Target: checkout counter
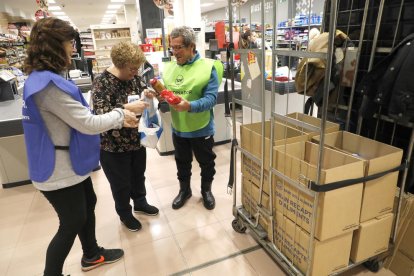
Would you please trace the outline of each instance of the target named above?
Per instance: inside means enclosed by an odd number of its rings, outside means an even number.
[[[224,79],[219,88],[216,107],[215,105],[214,109],[214,113],[215,127],[216,131],[214,137],[215,144],[222,144],[230,142],[232,138],[232,134],[231,117],[225,117],[224,92],[224,87],[225,79]],[[157,149],[158,153],[162,156],[169,155],[174,153],[174,148],[172,140],[171,119],[171,115],[169,111],[165,113],[161,113],[161,115],[163,126],[163,132],[159,140],[157,145]],[[235,81],[235,97],[241,99],[241,86],[240,82]],[[231,80],[228,80],[228,84],[229,92],[231,89]],[[229,95],[229,99],[231,102],[231,96]]]
[[[21,96],[15,95],[15,100],[0,102],[0,182],[3,188],[8,188],[18,186],[25,184],[31,183],[28,173],[28,168],[25,143],[24,139],[21,115],[23,102]]]

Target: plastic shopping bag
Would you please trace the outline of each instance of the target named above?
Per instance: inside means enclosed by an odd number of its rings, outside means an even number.
[[[140,133],[141,146],[142,145],[149,148],[156,148],[159,139],[161,135],[163,130],[162,125],[161,118],[158,110],[156,109],[154,101],[156,99],[150,99],[144,96],[144,101],[149,102],[149,108],[145,109],[139,122],[138,130]]]

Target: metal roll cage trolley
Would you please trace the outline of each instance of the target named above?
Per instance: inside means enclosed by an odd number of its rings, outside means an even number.
[[[325,11],[330,10],[328,48],[326,53],[314,52],[292,49],[277,49],[277,25],[276,17],[278,1],[273,0],[272,13],[273,17],[272,36],[272,45],[276,46],[271,48],[272,62],[272,80],[275,80],[275,74],[277,66],[277,57],[284,56],[289,57],[289,65],[292,58],[320,58],[326,61],[323,89],[323,100],[320,127],[316,127],[305,122],[279,114],[275,110],[275,97],[276,87],[275,82],[271,80],[270,107],[270,113],[266,113],[266,99],[265,94],[266,80],[264,76],[265,68],[265,46],[260,49],[229,49],[228,64],[232,87],[234,87],[234,55],[239,53],[241,62],[246,61],[247,56],[252,53],[256,56],[261,70],[260,74],[261,84],[256,90],[261,101],[253,104],[247,97],[243,97],[244,88],[242,84],[242,98],[238,99],[233,94],[231,98],[231,114],[233,130],[230,175],[228,187],[228,192],[233,194],[233,206],[232,210],[234,217],[232,224],[234,231],[241,233],[249,232],[269,255],[290,275],[311,275],[311,261],[313,257],[313,247],[316,223],[316,217],[320,191],[324,191],[325,185],[321,185],[321,172],[324,159],[325,132],[327,120],[329,89],[334,51],[334,41],[337,22],[338,0],[325,1]],[[303,180],[294,180],[286,176],[281,172],[273,167],[273,150],[268,153],[270,162],[269,171],[265,170],[265,158],[259,158],[239,145],[236,117],[236,104],[245,108],[256,111],[261,115],[261,156],[265,157],[265,121],[270,117],[270,148],[273,148],[274,135],[274,125],[276,121],[310,131],[318,131],[320,135],[320,145],[317,160],[317,174],[315,182],[306,181],[307,186],[303,185]],[[274,189],[272,179],[276,177],[282,179],[287,182],[301,192],[313,198],[313,207],[310,225],[307,262],[307,268],[305,272],[300,271],[291,258],[288,257],[276,243],[274,216],[276,212],[273,205]],[[246,210],[245,206],[237,204],[237,179],[239,175],[237,169],[237,162],[238,152],[255,162],[260,168],[260,177],[259,198],[253,213]],[[388,251],[357,263],[349,262],[347,267],[332,275],[341,273],[363,263],[372,271],[377,271],[382,267],[384,259],[392,252],[396,237],[402,195],[406,181],[408,168],[407,164],[403,164],[398,170],[403,170],[404,174],[401,180],[398,207],[395,211],[396,219],[394,223]],[[358,48],[356,71],[358,70],[358,62],[363,40],[369,0],[366,0]],[[263,202],[264,180],[267,176],[269,186],[269,208],[264,208]],[[356,82],[355,76],[352,86],[347,115],[346,131],[349,127],[350,114]],[[265,1],[261,0],[261,23],[263,30],[262,41],[261,45],[265,45],[264,27],[265,23]],[[228,0],[229,12],[229,29],[233,31],[233,8],[234,0]],[[270,235],[259,223],[260,218],[264,218],[270,221],[271,229]],[[410,160],[413,147],[414,133],[409,144],[407,160]],[[289,93],[287,93],[286,111],[289,111]],[[230,31],[230,45],[233,45],[233,32]],[[303,99],[304,104],[307,92],[305,87]],[[365,179],[353,179],[360,182]],[[309,7],[309,19],[311,16]]]

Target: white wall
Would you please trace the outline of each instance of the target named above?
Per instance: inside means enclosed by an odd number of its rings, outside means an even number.
[[[137,8],[135,4],[128,4],[124,5],[124,10],[126,22],[130,27],[131,33],[131,40],[132,42],[137,44],[141,44],[141,42],[139,34],[139,19],[137,13]]]

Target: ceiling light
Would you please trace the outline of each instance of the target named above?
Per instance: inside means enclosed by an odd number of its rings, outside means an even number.
[[[115,14],[118,12],[115,10],[108,10],[104,13],[109,14]]]
[[[111,0],[112,3],[123,3],[126,1],[124,0]]]
[[[116,5],[108,5],[108,9],[118,9],[123,5],[119,4],[114,4]]]
[[[65,12],[61,11],[56,11],[52,12],[53,14],[53,15],[57,16],[61,15],[65,15]]]
[[[54,11],[61,10],[60,6],[49,6],[48,9],[50,11]]]

